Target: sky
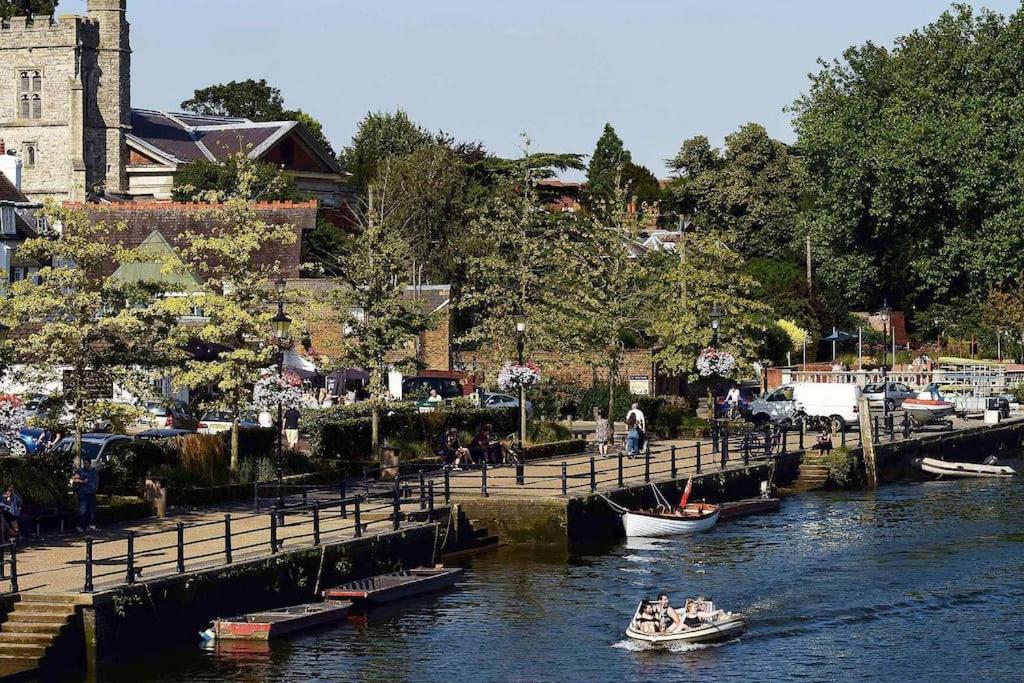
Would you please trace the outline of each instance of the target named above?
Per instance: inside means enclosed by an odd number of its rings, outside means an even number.
[[[174,110],[198,88],[232,80],[263,78],[282,90],[286,108],[301,108],[321,120],[336,150],[348,143],[366,112],[403,108],[424,127],[483,142],[494,154],[516,156],[525,132],[535,150],[591,153],[606,121],[614,126],[635,160],[664,177],[664,160],[675,155],[684,139],[703,133],[718,146],[725,136],[747,122],[759,122],[773,136],[790,143],[794,137],[786,107],[806,89],[817,59],[838,58],[847,47],[870,41],[884,45],[938,17],[952,3],[934,0],[427,0],[129,0],[133,52],[132,97],[134,107]],[[967,3],[1007,14],[1017,9],[1021,0],[992,0]],[[85,0],[61,0],[58,13],[84,13]]]

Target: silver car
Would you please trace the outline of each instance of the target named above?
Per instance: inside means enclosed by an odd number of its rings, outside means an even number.
[[[884,384],[880,382],[869,384],[864,388],[862,395],[867,398],[870,404],[884,404],[887,411],[891,411],[901,406],[904,400],[917,397],[917,392],[905,384],[891,381]]]
[[[794,387],[790,385],[785,385],[769,393],[752,400],[749,406],[749,419],[758,425],[770,423],[781,425],[788,425],[793,423],[797,410],[796,402],[794,398]]]
[[[485,393],[483,397],[482,407],[489,409],[510,408],[519,408],[519,398],[510,395],[491,393]],[[527,399],[526,404],[526,411],[527,417],[532,419],[533,411],[533,403]]]

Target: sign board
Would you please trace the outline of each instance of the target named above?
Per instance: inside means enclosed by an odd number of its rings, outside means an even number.
[[[110,375],[102,371],[89,370],[86,374],[83,388],[86,400],[113,400],[113,381]],[[69,398],[74,396],[78,390],[76,378],[71,370],[65,370],[62,377],[64,394]]]
[[[632,375],[629,379],[629,388],[631,393],[635,395],[646,395],[650,394],[650,384],[648,375]]]

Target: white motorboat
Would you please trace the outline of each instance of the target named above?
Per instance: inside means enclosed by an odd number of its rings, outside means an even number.
[[[941,399],[935,399],[927,392],[923,392],[916,398],[911,398],[903,400],[902,407],[914,421],[919,425],[945,424],[952,428],[952,424],[949,419],[955,414],[955,404]]]
[[[957,477],[999,477],[1014,476],[1016,473],[1014,469],[1008,466],[978,464],[972,463],[948,462],[931,458],[923,458],[920,464],[922,471],[938,475]]]
[[[666,537],[703,532],[714,526],[720,516],[720,507],[716,505],[699,503],[669,510],[665,505],[653,510],[644,510],[638,511],[626,510],[622,514],[626,537]]]
[[[684,627],[676,632],[666,632],[646,633],[641,630],[641,610],[648,601],[641,601],[625,633],[628,638],[656,645],[670,645],[679,643],[692,644],[718,642],[736,637],[746,628],[746,622],[742,614],[727,612],[716,608],[710,600],[698,599],[698,612],[701,622],[698,626]]]

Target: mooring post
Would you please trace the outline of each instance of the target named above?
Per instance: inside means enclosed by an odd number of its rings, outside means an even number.
[[[873,418],[872,442],[876,444],[880,442],[880,434],[878,418],[876,414]]]
[[[270,515],[270,542],[272,555],[278,553],[277,532],[277,515],[273,511]]]
[[[396,478],[393,496],[393,529],[398,530],[400,526],[401,510],[401,500],[399,484],[397,478]]]
[[[85,574],[83,592],[90,593],[94,591],[93,579],[93,540],[90,536],[85,539]]]
[[[515,472],[516,484],[520,486],[525,485],[525,464],[523,458],[525,457],[521,450],[520,457],[515,464]]]
[[[743,460],[744,466],[748,466],[750,458],[750,440],[749,435],[745,435],[743,441]]]
[[[232,560],[231,520],[231,514],[224,514],[224,536],[225,560],[227,564],[231,564]]]
[[[446,504],[450,502],[450,470],[446,469],[444,471],[444,496]]]
[[[677,473],[677,446],[672,444],[670,451],[670,479],[675,480]]]
[[[591,492],[595,492],[597,490],[596,477],[596,473],[595,458],[591,455],[589,460],[590,468],[590,488]]]
[[[185,573],[184,546],[184,523],[178,521],[177,526],[177,570],[179,574]]]
[[[135,530],[129,530],[127,537],[126,568],[126,583],[131,584],[135,583],[134,556],[134,552]]]
[[[619,451],[617,459],[617,481],[619,489],[624,487],[623,466],[623,453]]]
[[[798,446],[800,451],[804,451],[805,449],[806,420],[800,420],[799,425],[799,437]]]
[[[698,441],[696,444],[696,472],[699,474],[701,471],[702,463],[701,465],[702,453],[702,442]]]
[[[346,491],[346,487],[344,481],[340,485],[340,515],[342,519],[347,518],[347,510]]]
[[[563,497],[567,497],[567,464],[564,462],[562,462],[561,467],[561,492]]]
[[[847,427],[844,419],[841,428],[841,445],[846,448],[847,442]]]
[[[712,426],[712,453],[716,455],[719,451],[719,428],[716,421]]]
[[[484,497],[488,497],[488,465],[485,458],[482,463],[481,478],[481,495]]]
[[[644,455],[644,472],[645,482],[650,483],[650,453],[648,449]]]
[[[10,581],[11,583],[11,593],[18,593],[20,589],[18,583],[17,556],[16,546],[12,545],[10,551],[11,575]]]
[[[422,469],[419,473],[419,485],[420,507],[421,511],[426,509],[426,486],[425,475]]]
[[[353,503],[354,525],[354,535],[357,539],[362,536],[362,530],[360,508],[360,499],[358,495],[355,495]]]
[[[724,468],[729,458],[728,452],[729,448],[729,435],[728,428],[724,428],[722,433],[721,458],[722,467]]]
[[[313,540],[314,546],[320,546],[321,542],[320,535],[320,507],[319,502],[313,502]]]
[[[432,478],[428,483],[428,511],[433,514],[434,508],[434,482]]]

